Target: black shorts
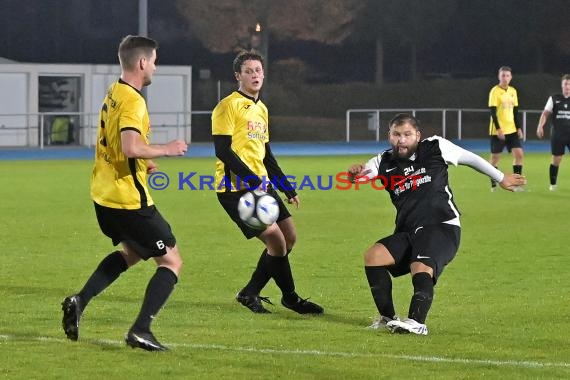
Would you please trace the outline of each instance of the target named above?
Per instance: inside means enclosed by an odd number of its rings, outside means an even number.
[[[134,249],[139,257],[145,260],[166,254],[166,247],[174,247],[176,244],[176,239],[173,234],[170,226],[162,216],[154,205],[146,208],[135,210],[116,209],[102,206],[94,202],[98,222],[102,232],[112,240],[113,246],[124,242]]]
[[[432,268],[434,273],[434,284],[443,271],[444,267],[455,257],[459,246],[461,228],[458,226],[442,223],[439,224],[421,227],[415,232],[397,232],[392,235],[382,239],[377,242],[383,244],[388,250],[394,259],[395,264],[387,268],[394,278],[409,273],[410,273],[410,263],[419,261]]]
[[[570,152],[570,133],[557,133],[554,129],[551,138],[551,154],[555,156],[560,156],[564,155],[566,147]]]
[[[250,227],[241,220],[238,213],[238,206],[239,200],[243,194],[249,191],[247,190],[241,190],[243,191],[217,193],[218,200],[232,220],[234,221],[241,230],[245,237],[248,239],[259,236],[264,231],[256,229]],[[276,199],[279,206],[279,216],[276,222],[279,222],[291,216],[287,208],[277,192],[272,188],[268,188],[267,193],[271,195]]]
[[[505,140],[500,140],[496,135],[492,135],[490,141],[491,149],[491,153],[500,153],[504,150],[505,146],[510,154],[513,148],[522,148],[522,144],[517,132],[509,134],[505,134]]]

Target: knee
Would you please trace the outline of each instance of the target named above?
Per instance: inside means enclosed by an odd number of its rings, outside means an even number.
[[[178,262],[170,262],[163,264],[159,265],[165,267],[172,271],[176,276],[178,278],[181,272],[182,268],[182,261]]]
[[[268,249],[268,253],[270,256],[283,257],[287,256],[289,252],[289,251],[286,247],[282,246],[284,247],[276,247]]]
[[[273,239],[265,241],[266,247],[269,255],[279,257],[283,257],[287,255],[288,253],[288,248],[286,244],[286,240],[285,239],[281,237],[282,238]]]
[[[387,266],[387,263],[383,260],[380,259],[378,254],[376,252],[369,250],[364,253],[364,262],[365,266],[373,266],[377,267],[382,266]]]
[[[296,233],[292,233],[287,236],[285,236],[285,240],[286,246],[287,251],[291,251],[296,243],[297,237]]]
[[[136,264],[141,260],[139,256],[137,255],[135,251],[127,247],[123,247],[123,250],[119,251],[124,260],[127,265],[128,269],[129,268]]]
[[[368,251],[366,251],[363,255],[364,262],[366,266],[370,266],[372,265],[372,261],[373,255],[370,250]]]
[[[366,266],[389,266],[395,264],[394,258],[383,244],[377,243],[368,249],[364,254],[364,261]]]
[[[167,248],[167,252],[165,255],[154,258],[158,266],[162,266],[168,268],[178,276],[180,273],[183,266],[183,261],[181,256],[178,251],[177,247]]]
[[[175,268],[176,272],[176,273],[180,273],[181,269],[182,271],[183,264],[183,260],[180,258],[173,263],[173,267]]]

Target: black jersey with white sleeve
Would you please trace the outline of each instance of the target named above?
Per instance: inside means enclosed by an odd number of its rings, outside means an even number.
[[[448,164],[459,165],[467,165],[499,182],[503,180],[503,173],[498,170],[481,157],[454,144],[447,140],[436,135],[419,142],[416,152],[408,159],[398,158],[391,149],[384,151],[368,161],[365,166],[365,180],[374,181],[376,188],[382,188],[389,192],[391,200],[397,211],[396,220],[396,232],[412,232],[423,226],[444,223],[459,225],[459,217],[460,213],[454,201],[453,193],[449,185],[448,174]]]

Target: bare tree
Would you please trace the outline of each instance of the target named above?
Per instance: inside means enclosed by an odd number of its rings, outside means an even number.
[[[177,0],[177,6],[181,14],[188,20],[190,32],[207,48],[213,52],[223,53],[250,47],[253,29],[258,23],[274,38],[284,40],[288,39],[297,40],[311,40],[329,44],[340,43],[350,34],[356,12],[361,7],[360,0],[217,0]]]
[[[354,28],[357,38],[374,41],[376,64],[375,82],[380,85],[383,81],[385,56],[384,49],[387,43],[394,45],[402,45],[408,47],[409,76],[411,80],[417,79],[421,60],[419,56],[433,45],[448,27],[457,2],[453,0],[368,0],[361,9],[355,23]]]

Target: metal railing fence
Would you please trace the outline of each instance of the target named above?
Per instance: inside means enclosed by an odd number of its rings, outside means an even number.
[[[355,128],[359,128],[358,139],[367,138],[372,134],[376,141],[380,140],[380,132],[382,126],[387,132],[389,120],[397,113],[410,113],[415,117],[422,113],[422,128],[428,128],[430,132],[438,134],[445,138],[454,138],[460,140],[464,138],[487,138],[490,118],[488,109],[430,108],[380,108],[378,109],[347,109],[346,114],[346,142],[350,142]],[[527,136],[527,126],[533,122],[537,123],[542,110],[519,110],[525,141]],[[362,133],[362,127],[365,123],[367,132]],[[361,116],[360,120],[355,120],[357,115]],[[362,115],[366,117],[363,124]],[[424,123],[424,116],[428,122]]]
[[[99,125],[99,113],[67,112],[38,112],[40,113],[16,114],[0,114],[0,146],[9,147],[15,147],[22,146],[43,148],[48,145],[77,145],[90,147],[95,144]],[[177,138],[190,142],[192,138],[192,116],[197,115],[211,113],[211,111],[196,111],[192,112],[151,112],[151,126],[153,134],[153,142],[162,143]]]

